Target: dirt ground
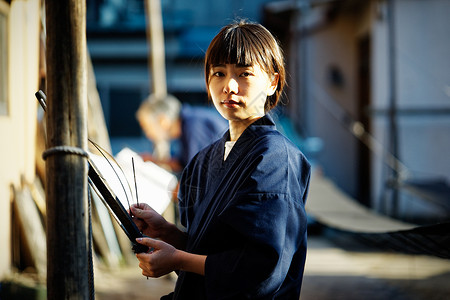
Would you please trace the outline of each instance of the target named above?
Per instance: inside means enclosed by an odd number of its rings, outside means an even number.
[[[404,300],[450,300],[450,260],[427,256],[413,255],[367,250],[342,249],[323,237],[309,237],[308,253],[301,296],[302,300]],[[156,279],[147,279],[141,274],[136,261],[136,266],[132,266],[113,272],[106,273],[96,272],[95,278],[96,299],[101,300],[143,299],[150,300],[157,299],[173,290],[175,282],[175,276]]]
[[[176,277],[169,275],[158,279],[151,278],[147,279],[142,275],[137,262],[135,266],[131,266],[114,271],[108,272],[97,270],[94,274],[94,280],[96,296],[96,300],[111,300],[134,299],[159,300],[161,296],[168,294],[173,291],[176,279]]]
[[[342,241],[337,244],[322,236],[309,236],[308,241],[308,251],[301,295],[301,300],[442,300],[450,300],[450,259],[444,259],[423,255],[410,255],[365,248],[355,247],[346,240],[343,248]],[[146,279],[141,273],[137,260],[132,260],[131,265],[111,270],[95,268],[94,272],[96,299],[101,300],[145,300],[155,300],[173,291],[175,283],[175,276],[168,276],[157,279]],[[27,277],[22,275],[4,282],[0,282],[0,299],[15,300],[43,300],[47,299],[45,282],[39,282],[33,277]]]

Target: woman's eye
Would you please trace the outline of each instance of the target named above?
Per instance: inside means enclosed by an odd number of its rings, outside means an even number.
[[[243,77],[248,77],[252,75],[250,72],[244,72],[240,75]]]
[[[217,77],[221,77],[225,75],[221,72],[215,72],[214,71],[213,76]]]

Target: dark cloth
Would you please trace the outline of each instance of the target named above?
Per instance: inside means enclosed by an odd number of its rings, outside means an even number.
[[[298,148],[276,130],[272,118],[266,115],[248,127],[235,144],[227,159],[223,161],[225,142],[230,139],[228,132],[219,140],[197,154],[185,169],[182,175],[179,193],[180,216],[182,224],[187,228],[188,236],[187,252],[206,255],[205,276],[181,271],[176,284],[174,295],[164,299],[299,299],[306,255],[306,230],[307,222],[305,206],[310,176],[310,165]]]
[[[195,154],[221,137],[227,129],[229,123],[213,108],[198,106],[192,106],[184,103],[180,112],[182,134],[180,138],[180,148],[178,153],[176,154],[183,168],[185,167]]]

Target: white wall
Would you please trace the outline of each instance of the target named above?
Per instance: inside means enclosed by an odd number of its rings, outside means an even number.
[[[306,64],[300,68],[306,68],[306,78],[304,84],[307,91],[307,120],[308,134],[321,137],[325,143],[318,160],[326,173],[342,190],[351,196],[355,196],[358,186],[358,141],[345,126],[345,114],[351,119],[357,119],[358,97],[358,39],[366,34],[370,34],[371,48],[371,107],[380,110],[389,110],[390,93],[389,74],[390,68],[388,34],[387,1],[373,1],[363,4],[351,6],[351,1],[342,4],[336,18],[320,27],[306,37]],[[450,34],[450,0],[395,0],[395,34],[396,100],[399,111],[398,124],[398,145],[399,158],[414,179],[428,179],[441,177],[450,182],[450,115],[421,114],[419,109],[450,109]],[[381,211],[390,200],[389,191],[385,186],[391,170],[386,163],[386,158],[380,150],[389,150],[389,126],[387,113],[372,115],[371,133],[376,141],[372,158],[371,200],[374,207]],[[416,197],[412,200],[410,195],[403,192],[400,195],[399,211],[401,216],[410,217],[416,214],[421,218],[443,214],[442,209],[438,210]],[[328,68],[332,65],[336,66],[342,73],[344,80],[343,86],[334,86],[327,81]],[[406,115],[401,112],[415,108],[419,112],[414,115]]]
[[[450,181],[450,115],[401,115],[402,109],[438,108],[450,109],[450,60],[448,55],[450,51],[450,1],[442,0],[400,0],[395,2],[396,54],[395,58],[397,71],[396,75],[397,91],[396,95],[400,116],[398,120],[399,157],[411,173],[413,179],[442,177]],[[380,18],[374,23],[373,32],[374,41],[373,58],[373,103],[378,108],[387,108],[389,99],[388,68],[388,55],[386,7],[380,4],[379,14]],[[373,197],[376,206],[380,206],[383,196],[383,182],[386,178],[386,168],[382,168],[382,162],[377,158],[374,162],[374,193]],[[424,207],[418,203],[413,205],[409,196],[402,193],[400,207],[402,215],[435,213],[435,211]],[[374,119],[375,137],[387,145],[387,118],[381,116]]]
[[[307,50],[306,77],[308,96],[308,112],[306,116],[311,135],[320,137],[324,141],[324,146],[319,155],[319,161],[326,175],[348,194],[352,196],[356,196],[358,183],[357,176],[357,140],[347,128],[343,121],[343,114],[349,114],[353,119],[357,119],[357,59],[357,38],[364,24],[359,19],[358,15],[350,12],[340,16],[331,23],[307,38]],[[329,79],[329,73],[331,66],[340,69],[343,79],[343,86],[333,86]]]
[[[2,143],[0,155],[0,241],[1,248],[0,255],[0,279],[9,272],[11,267],[11,227],[11,202],[12,194],[10,188],[11,184],[19,188],[22,176],[25,180],[32,182],[35,175],[35,144],[37,109],[37,102],[34,95],[38,87],[38,52],[39,48],[40,8],[39,0],[15,0],[11,2],[9,14],[9,48],[9,64],[8,68],[9,90],[9,116],[0,116],[0,139]]]

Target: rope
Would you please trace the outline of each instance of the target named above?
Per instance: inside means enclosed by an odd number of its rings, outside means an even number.
[[[88,152],[80,148],[71,146],[57,146],[50,148],[43,152],[42,156],[45,161],[47,157],[51,155],[59,154],[63,153],[77,155],[88,158],[89,156]]]

